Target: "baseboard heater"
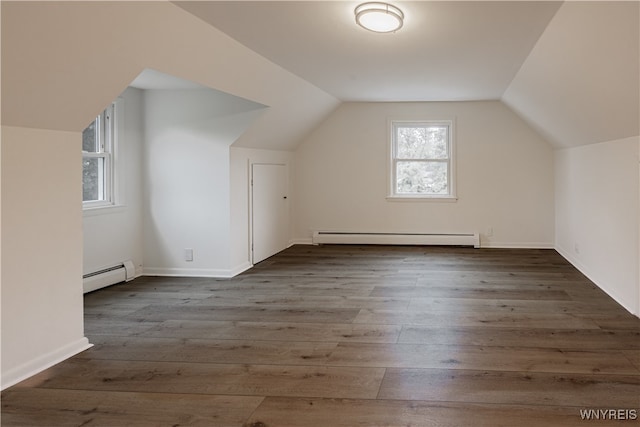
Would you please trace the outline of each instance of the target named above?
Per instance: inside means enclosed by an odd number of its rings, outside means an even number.
[[[380,233],[358,232],[314,231],[312,241],[313,244],[368,244],[391,245],[447,245],[480,247],[480,242],[479,233],[453,233],[449,234],[435,233]]]
[[[133,280],[135,277],[135,268],[133,262],[128,260],[120,264],[91,273],[83,275],[83,292],[86,293],[122,282]]]

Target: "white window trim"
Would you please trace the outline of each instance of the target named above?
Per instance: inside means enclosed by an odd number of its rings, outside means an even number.
[[[121,206],[120,202],[121,196],[119,189],[118,170],[121,169],[118,148],[118,139],[121,132],[119,118],[122,114],[121,99],[119,98],[106,108],[108,117],[105,124],[100,124],[104,129],[100,136],[103,140],[99,141],[105,152],[95,153],[87,153],[83,152],[83,158],[87,157],[92,158],[105,158],[105,191],[108,196],[106,200],[90,201],[83,201],[83,209],[86,215],[105,213]]]
[[[433,120],[435,119],[388,119],[388,170],[387,179],[388,185],[386,198],[388,201],[401,202],[457,202],[456,171],[456,145],[455,118]],[[397,124],[404,125],[410,125],[414,124],[418,126],[427,125],[445,125],[449,127],[449,160],[442,160],[449,163],[448,174],[449,193],[441,195],[429,194],[422,195],[418,194],[414,195],[396,194],[396,171],[395,142],[395,129]]]

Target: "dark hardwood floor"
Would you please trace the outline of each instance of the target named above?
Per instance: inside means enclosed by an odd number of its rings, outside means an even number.
[[[294,246],[230,280],[144,277],[85,295],[85,332],[95,347],[2,392],[2,426],[224,426],[269,427],[444,426],[571,426],[638,425],[640,413],[640,319],[632,316],[552,250],[511,250],[429,247],[327,246]],[[615,409],[618,420],[582,420],[580,410]]]

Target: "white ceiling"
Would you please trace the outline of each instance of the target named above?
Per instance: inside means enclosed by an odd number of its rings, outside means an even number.
[[[395,2],[407,12],[406,26],[396,34],[374,34],[355,26],[353,12],[356,2],[309,2],[181,2],[2,2],[2,125],[78,132],[145,68],[186,79],[189,83],[147,71],[135,84],[149,88],[203,86],[268,106],[234,145],[255,148],[292,150],[334,110],[341,100],[403,101],[500,99],[543,135],[556,149],[638,136],[640,129],[640,1],[567,1],[558,7],[558,2]]]
[[[503,102],[524,118],[555,147],[570,147],[616,140],[639,135],[640,123],[640,1],[612,2],[572,2],[564,3],[558,11],[502,98]]]
[[[360,2],[346,1],[177,1],[175,4],[215,27],[259,54],[343,101],[440,101],[500,99],[562,2],[515,1],[504,2],[452,1],[394,2],[406,15],[405,26],[397,33],[379,34],[367,31],[356,25],[353,10]]]
[[[133,80],[129,86],[140,89],[147,90],[202,90],[209,89],[204,86],[197,83],[173,76],[148,68],[146,68]]]
[[[142,73],[142,77],[133,84],[146,88],[176,88],[204,87],[267,106],[235,143],[235,146],[292,151],[308,133],[327,117],[339,103],[337,99],[237,42],[222,32],[168,1],[42,1],[1,1],[2,125],[76,132],[82,131],[88,123]]]

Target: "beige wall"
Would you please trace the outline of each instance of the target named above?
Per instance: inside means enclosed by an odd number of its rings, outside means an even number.
[[[3,126],[2,131],[2,278],[2,387],[11,384],[86,348],[88,344],[83,332],[82,275],[82,247],[81,168],[80,133],[40,130]]]
[[[482,102],[416,103],[345,103],[303,142],[296,152],[294,216],[295,220],[294,240],[309,240],[312,230],[390,232],[430,232],[437,233],[477,231],[481,233],[482,246],[537,247],[552,247],[554,231],[553,168],[553,152],[551,146],[499,101]],[[386,199],[388,186],[388,123],[389,119],[455,119],[457,160],[457,202],[395,202]],[[486,235],[489,227],[493,227],[493,236]]]
[[[620,140],[557,151],[555,160],[556,178],[556,249],[606,292],[632,313],[639,315],[640,286],[639,267],[640,258],[639,245],[640,190],[639,179],[639,136]]]

